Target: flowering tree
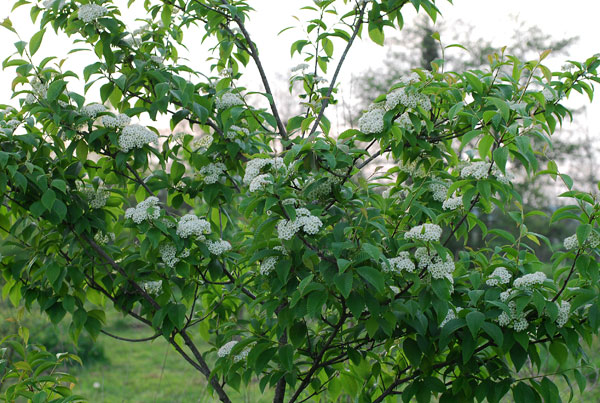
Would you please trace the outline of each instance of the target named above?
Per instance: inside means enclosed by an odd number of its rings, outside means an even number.
[[[412,6],[434,19],[439,12],[431,0],[307,1],[311,14],[302,37],[290,46],[304,61],[289,80],[303,84],[296,96],[306,112],[282,122],[258,50],[246,27],[251,9],[248,2],[235,0],[145,0],[146,26],[131,32],[120,19],[121,9],[108,0],[48,0],[30,8],[41,29],[29,42],[16,42],[17,52],[3,62],[4,68],[16,66],[15,87],[20,109],[5,107],[1,113],[0,166],[3,295],[30,306],[36,301],[55,323],[68,316],[74,338],[84,329],[96,336],[102,331],[106,301],[155,331],[153,338],[164,337],[193,368],[205,375],[217,398],[226,403],[232,390],[258,377],[261,388],[273,388],[275,402],[299,402],[324,394],[331,402],[346,394],[366,402],[428,400],[435,395],[442,401],[484,400],[496,402],[512,390],[516,401],[559,399],[557,386],[544,375],[540,357],[548,353],[561,363],[581,364],[580,338],[589,341],[600,325],[598,302],[599,202],[591,195],[579,192],[551,160],[543,170],[530,144],[533,137],[551,143],[550,134],[570,113],[560,102],[574,90],[592,95],[590,81],[597,81],[598,57],[571,63],[571,70],[553,73],[542,64],[546,51],[538,60],[522,61],[501,52],[490,56],[487,69],[460,72],[444,71],[441,60],[428,72],[417,68],[376,99],[359,120],[359,128],[333,134],[325,112],[336,99],[337,80],[351,46],[361,37],[383,45],[384,29],[401,29],[404,7]],[[551,263],[539,261],[535,247],[547,239],[528,230],[518,194],[511,185],[510,168],[517,159],[530,175],[548,175],[565,183],[573,203],[557,211],[550,219],[579,221],[576,233],[557,248]],[[48,26],[76,39],[95,59],[80,72],[63,71],[59,62],[34,58]],[[206,43],[213,44],[212,75],[202,75],[179,59],[187,30],[199,25]],[[515,234],[486,227],[481,217],[496,207],[515,225]],[[250,65],[257,67],[264,89],[257,94],[235,84]],[[194,131],[162,135],[149,123],[167,117],[172,130],[183,121]],[[486,248],[470,249],[467,234],[476,226],[482,230]],[[398,162],[373,171],[369,163],[381,155]],[[73,88],[82,81],[89,97],[99,93],[100,103],[92,103]],[[528,359],[536,372],[525,380],[517,374]],[[252,93],[264,96],[267,107],[252,106]],[[473,149],[468,160],[459,160],[457,149]],[[357,179],[359,171],[371,170],[371,180]],[[580,382],[585,382],[579,371],[563,367]],[[9,19],[3,26],[14,31]]]

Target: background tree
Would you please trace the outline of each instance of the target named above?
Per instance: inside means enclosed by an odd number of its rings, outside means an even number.
[[[260,387],[274,390],[274,402],[298,402],[324,395],[331,401],[343,395],[370,402],[438,398],[442,401],[481,399],[497,402],[511,390],[516,401],[559,399],[558,391],[541,364],[541,356],[551,356],[566,367],[559,370],[582,381],[579,337],[589,342],[599,327],[598,293],[599,201],[573,187],[572,179],[552,165],[541,171],[531,139],[547,140],[568,111],[560,102],[574,90],[593,93],[589,83],[597,80],[598,57],[574,63],[571,71],[552,73],[543,63],[546,53],[529,62],[497,52],[485,68],[461,72],[417,69],[376,99],[358,121],[359,129],[333,133],[326,113],[336,100],[338,75],[354,42],[361,36],[383,45],[383,27],[399,28],[405,6],[437,16],[436,4],[428,0],[314,1],[306,7],[315,14],[307,23],[305,35],[290,46],[307,62],[295,69],[289,83],[301,82],[303,113],[283,122],[257,47],[245,26],[251,7],[245,1],[189,0],[144,1],[148,26],[131,33],[120,18],[121,10],[111,2],[49,0],[30,9],[42,29],[27,42],[16,42],[16,54],[4,61],[4,67],[16,67],[19,107],[3,109],[0,171],[3,294],[30,307],[36,302],[54,323],[68,316],[73,339],[83,331],[127,339],[103,329],[106,302],[153,330],[153,337],[128,340],[142,342],[162,337],[196,370],[204,375],[220,401],[229,402],[232,390],[258,376]],[[509,168],[516,159],[529,173],[555,176],[565,183],[573,203],[555,212],[551,220],[574,219],[581,223],[549,263],[540,261],[535,246],[545,238],[527,229],[521,198],[511,183]],[[79,73],[64,70],[52,57],[37,62],[35,56],[49,27],[74,37],[95,59]],[[189,27],[199,25],[214,53],[210,75],[180,60]],[[236,82],[251,62],[259,71],[269,108],[254,107]],[[478,213],[496,208],[518,228],[518,236],[485,225]],[[204,134],[181,133],[160,136],[150,123],[166,115],[173,129],[183,119]],[[400,162],[367,180],[351,180],[380,155]],[[521,380],[516,374],[529,359],[540,372]],[[478,226],[485,246],[473,248],[468,233]],[[198,327],[210,346],[202,347],[192,333]],[[472,145],[476,151],[466,158],[456,151]],[[102,104],[85,100],[97,89]],[[450,241],[464,243],[458,254],[449,248]],[[82,76],[87,94],[73,88]],[[383,185],[390,189],[383,196],[373,190]],[[15,31],[9,19],[1,25]]]

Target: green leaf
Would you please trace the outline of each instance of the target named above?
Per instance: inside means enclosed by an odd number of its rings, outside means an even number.
[[[579,245],[582,246],[587,239],[592,230],[592,226],[589,224],[582,224],[577,227],[576,234]]]
[[[422,354],[419,346],[416,341],[410,338],[406,338],[403,343],[403,350],[405,355],[413,367],[418,367],[421,361]]]
[[[485,160],[488,156],[491,147],[494,141],[494,137],[488,134],[487,133],[480,141],[478,147],[478,151],[481,158]]]
[[[492,323],[486,322],[482,322],[481,326],[485,332],[489,335],[497,346],[502,346],[503,344],[503,334],[501,329],[496,325]]]
[[[509,152],[508,148],[504,147],[500,147],[500,148],[495,149],[492,154],[495,162],[498,166],[502,173],[506,174],[505,170]]]
[[[350,294],[352,287],[353,277],[351,273],[338,273],[334,278],[334,282],[336,286],[342,295],[347,299]]]
[[[384,45],[385,37],[382,29],[376,24],[372,22],[369,22],[369,29],[368,34],[372,41],[381,46],[383,46]]]
[[[362,277],[374,287],[375,287],[378,292],[383,292],[385,285],[384,277],[380,271],[376,269],[367,266],[363,266],[356,269],[359,275]]]
[[[467,325],[474,339],[476,339],[479,331],[481,327],[485,320],[485,315],[478,311],[472,311],[467,314],[465,320],[466,318]]]
[[[561,366],[567,363],[568,356],[568,352],[566,347],[565,346],[562,342],[554,341],[553,341],[550,346],[549,350],[552,356],[556,359],[557,363]]]
[[[59,97],[63,92],[66,87],[67,83],[66,81],[62,80],[56,80],[52,82],[48,88],[47,94],[46,98],[50,101],[53,101]]]
[[[279,350],[279,356],[281,365],[284,370],[291,371],[293,368],[293,362],[294,348],[291,344],[287,344],[280,347]]]
[[[46,266],[46,277],[51,284],[54,284],[56,280],[60,277],[62,269],[56,262],[53,262]]]
[[[49,211],[51,210],[53,206],[56,199],[56,195],[54,191],[52,189],[48,188],[44,193],[41,200],[44,207]]]
[[[170,177],[173,184],[175,184],[181,179],[184,174],[186,169],[184,165],[176,161],[174,161],[171,166]]]
[[[42,30],[33,35],[29,43],[29,50],[32,57],[35,53],[36,53],[40,46],[44,35],[45,33],[45,29],[42,29]]]

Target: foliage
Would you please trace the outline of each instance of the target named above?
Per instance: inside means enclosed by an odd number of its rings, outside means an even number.
[[[441,401],[486,400],[496,402],[511,391],[516,401],[559,400],[557,388],[543,371],[521,380],[515,375],[528,359],[540,371],[542,351],[548,351],[559,363],[582,362],[580,338],[590,343],[600,324],[598,305],[599,201],[577,189],[552,161],[543,169],[532,147],[533,137],[551,143],[551,133],[571,113],[560,102],[574,90],[592,95],[591,81],[597,81],[598,56],[572,64],[571,71],[553,72],[543,65],[547,52],[528,62],[500,52],[491,56],[487,67],[463,72],[416,69],[377,99],[359,121],[359,129],[332,134],[325,111],[335,100],[337,78],[351,46],[361,36],[383,45],[385,29],[401,28],[403,7],[413,6],[435,19],[439,11],[430,0],[315,1],[306,7],[315,17],[307,21],[305,36],[290,47],[315,69],[299,66],[290,81],[303,83],[299,99],[306,111],[282,122],[257,47],[245,26],[252,8],[245,1],[189,0],[144,1],[148,26],[130,33],[112,2],[50,0],[30,10],[42,29],[28,42],[16,42],[17,52],[2,64],[16,69],[15,96],[20,99],[20,109],[4,108],[0,158],[2,254],[3,295],[30,308],[35,301],[55,324],[71,313],[70,331],[75,340],[84,328],[94,337],[102,331],[107,301],[153,330],[153,335],[130,342],[164,337],[187,362],[207,378],[218,399],[228,403],[230,392],[258,376],[260,388],[272,388],[275,402],[298,402],[326,392],[332,401],[344,395],[371,402],[437,398]],[[524,212],[519,194],[511,184],[511,169],[517,160],[532,175],[549,175],[564,183],[572,203],[556,211],[549,221],[578,220],[576,232],[546,263],[539,260],[536,247],[546,238],[530,231],[523,220],[538,212]],[[52,57],[36,62],[35,56],[49,27],[73,37],[95,59],[79,73],[64,70]],[[187,30],[198,24],[213,52],[211,74],[202,75],[180,58]],[[235,85],[251,61],[260,73],[268,109],[251,105],[253,92]],[[518,229],[518,236],[485,225],[476,212],[496,208]],[[197,131],[164,135],[138,123],[145,119],[157,122],[166,115],[173,131],[184,120]],[[369,181],[357,176],[379,155],[401,162],[389,168],[376,169]],[[472,249],[467,234],[478,226],[486,246]],[[74,89],[83,80],[88,95],[98,91],[102,105],[92,103]],[[213,347],[202,352],[190,334],[194,330]],[[562,368],[561,373],[585,382],[578,369]],[[451,240],[464,243],[456,255],[447,247]],[[469,148],[469,160],[460,160],[458,151]],[[332,74],[327,82],[316,73]],[[3,27],[15,30],[7,19]]]
[[[63,353],[53,354],[47,351],[43,345],[29,343],[29,329],[19,325],[18,334],[5,336],[0,342],[0,387],[6,386],[0,396],[0,401],[9,402],[20,401],[24,398],[31,402],[37,403],[52,402],[56,403],[77,402],[85,401],[82,397],[71,393],[71,389],[76,381],[73,376],[58,369],[70,361],[82,363],[78,356],[70,353]]]

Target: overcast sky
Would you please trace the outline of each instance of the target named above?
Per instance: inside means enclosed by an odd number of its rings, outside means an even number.
[[[568,3],[563,0],[455,0],[453,5],[446,1],[436,2],[444,15],[440,20],[446,25],[456,24],[458,20],[466,21],[475,27],[474,35],[491,39],[499,48],[509,42],[514,24],[512,15],[517,15],[529,25],[536,25],[555,38],[578,36],[580,40],[569,50],[569,56],[549,61],[550,68],[559,68],[565,59],[581,60],[599,51],[597,28],[597,0],[579,0]],[[248,28],[254,40],[258,44],[267,72],[270,76],[287,74],[289,68],[301,62],[297,54],[295,60],[290,60],[289,48],[292,41],[302,37],[298,30],[287,31],[278,36],[277,32],[286,27],[300,24],[293,16],[307,16],[306,11],[299,11],[300,6],[312,3],[305,0],[248,0],[256,10],[251,16]],[[352,74],[356,75],[370,67],[378,67],[385,58],[385,49],[365,40],[354,47],[342,71],[342,83]],[[14,26],[25,41],[38,30],[28,17],[27,6],[11,15],[10,10],[13,0],[0,0],[0,19],[10,15]],[[70,42],[54,38],[53,32],[47,32],[42,48],[36,55],[37,61],[48,55],[66,57]],[[141,24],[134,19],[143,17],[144,13],[140,6],[131,10],[124,8],[128,0],[115,0],[114,3],[123,7],[123,14],[134,29]],[[0,47],[0,58],[4,58],[14,51],[13,43],[18,39],[2,28]],[[14,73],[14,68],[0,72],[0,91],[4,95],[0,103],[5,103],[10,93],[10,86]],[[589,111],[590,125],[596,128],[600,127],[600,104],[596,101]],[[204,52],[195,52],[191,45],[190,57],[195,64],[206,66]],[[69,56],[73,64],[80,69],[87,64],[89,59],[82,53],[79,57]],[[405,15],[405,25],[410,25],[414,13],[408,6]],[[202,34],[196,30],[189,36],[195,40]],[[442,38],[445,43],[452,43],[452,38]],[[250,72],[255,75],[255,69],[251,66]],[[342,44],[338,42],[337,48],[341,48]]]

